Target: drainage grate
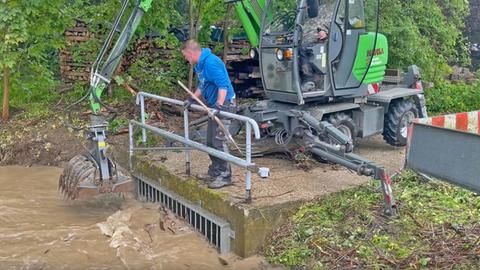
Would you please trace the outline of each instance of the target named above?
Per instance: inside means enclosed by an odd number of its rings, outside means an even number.
[[[164,189],[158,185],[141,176],[135,175],[136,183],[136,191],[138,198],[142,199],[149,202],[158,202],[182,219],[189,223],[192,228],[199,232],[214,246],[218,249],[220,253],[230,252],[230,238],[231,232],[229,223],[226,222],[203,209],[183,199],[179,196],[171,192]]]

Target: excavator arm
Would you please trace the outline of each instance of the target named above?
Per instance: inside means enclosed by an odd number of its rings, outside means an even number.
[[[122,2],[122,6],[116,17],[111,30],[106,39],[96,59],[91,68],[90,81],[90,100],[93,113],[98,114],[102,105],[101,98],[102,93],[109,84],[115,71],[120,63],[122,57],[138,26],[143,16],[150,8],[153,0],[136,0],[132,11],[126,23],[108,54],[106,53],[112,45],[117,29],[120,29],[120,21],[124,16],[129,4],[130,0],[125,0]]]
[[[59,179],[59,188],[67,198],[73,199],[95,195],[107,192],[124,192],[133,189],[132,180],[121,174],[115,163],[108,158],[106,153],[107,149],[106,138],[108,122],[101,112],[102,105],[108,110],[115,112],[115,110],[102,102],[101,97],[104,91],[108,87],[125,51],[144,15],[150,8],[153,0],[137,0],[133,1],[123,0],[119,11],[115,18],[112,28],[103,44],[99,53],[91,68],[89,92],[89,100],[92,112],[90,125],[88,127],[87,138],[90,143],[89,149],[86,153],[75,156],[68,163]],[[133,6],[124,26],[120,28],[120,23],[131,3]]]
[[[258,47],[259,43],[259,39],[261,28],[262,18],[265,6],[265,0],[225,0],[224,2],[228,4],[230,3],[233,4],[238,17],[244,29],[250,44],[252,48]]]

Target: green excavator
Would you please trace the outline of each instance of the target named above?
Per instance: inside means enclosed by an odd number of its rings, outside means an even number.
[[[252,46],[250,56],[257,60],[266,99],[239,106],[236,113],[253,118],[260,125],[262,137],[254,146],[254,151],[266,145],[276,145],[283,149],[293,142],[302,144],[304,150],[323,161],[340,164],[361,174],[380,180],[385,199],[386,211],[392,213],[395,207],[388,174],[382,166],[353,153],[355,139],[382,134],[387,143],[396,146],[406,145],[408,124],[415,118],[427,116],[420,72],[416,66],[409,66],[407,72],[385,77],[388,60],[388,39],[378,31],[379,17],[379,1],[351,0],[249,0],[236,1],[227,0],[227,4],[233,4],[245,31]],[[88,139],[92,143],[89,152],[75,157],[68,163],[60,179],[60,188],[70,199],[105,192],[126,191],[132,189],[131,180],[123,176],[106,154],[106,121],[100,116],[101,94],[108,85],[115,70],[144,13],[148,11],[152,1],[136,1],[128,20],[112,47],[112,40],[130,1],[125,0],[97,60],[92,67],[89,96],[93,113]],[[240,131],[240,125],[231,134]]]

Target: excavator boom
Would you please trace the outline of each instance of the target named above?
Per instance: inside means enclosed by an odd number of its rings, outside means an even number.
[[[96,59],[91,68],[89,92],[89,99],[92,112],[90,124],[87,131],[87,138],[90,144],[87,152],[73,157],[67,164],[59,180],[59,188],[66,198],[73,199],[89,197],[108,192],[126,192],[133,191],[133,181],[127,177],[107,155],[108,147],[106,143],[108,122],[101,112],[102,105],[108,110],[115,113],[114,109],[101,102],[102,93],[108,86],[117,67],[143,16],[150,8],[153,0],[138,0],[132,1],[124,0],[114,21],[113,26],[106,39]],[[134,4],[126,22],[119,35],[116,30],[120,28],[120,20],[126,16],[126,12],[130,4]]]

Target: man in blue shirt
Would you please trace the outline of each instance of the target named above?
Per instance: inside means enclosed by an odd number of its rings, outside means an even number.
[[[221,59],[215,55],[207,48],[202,49],[197,41],[193,40],[187,40],[182,47],[182,53],[185,58],[194,68],[198,78],[198,86],[194,94],[199,98],[203,98],[208,106],[219,111],[230,111],[235,104],[235,94],[226,69],[225,65]],[[198,175],[197,178],[204,180],[210,181],[208,185],[211,188],[220,188],[231,184],[231,165],[226,161],[210,155],[211,164],[206,175]],[[213,119],[209,118],[208,122],[206,142],[207,140],[207,146],[229,153],[226,136],[223,131]],[[230,119],[219,118],[228,130],[231,123]],[[193,97],[184,102],[187,108],[194,103]]]

